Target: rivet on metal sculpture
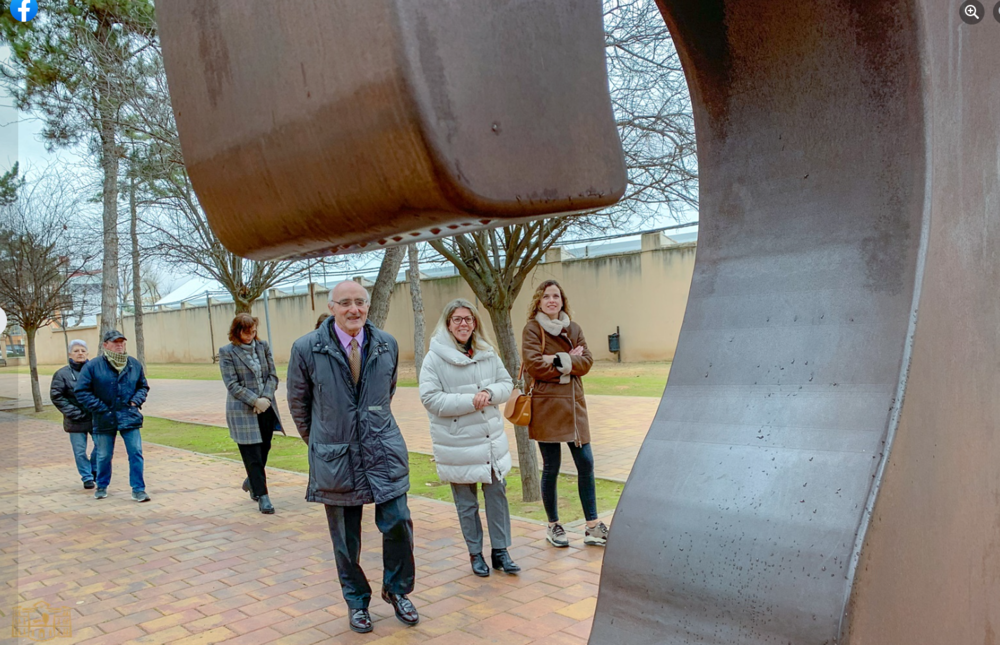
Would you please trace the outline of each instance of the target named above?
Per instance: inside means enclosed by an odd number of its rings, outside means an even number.
[[[591,643],[894,644],[995,643],[1000,632],[1000,334],[1000,117],[1000,23],[963,23],[958,5],[929,0],[818,3],[793,0],[658,0],[686,67],[698,133],[702,226],[689,303],[667,389],[613,519]],[[192,180],[214,228],[228,248],[249,257],[274,258],[349,250],[612,203],[624,190],[622,156],[608,99],[599,0],[537,0],[533,2],[410,0],[247,2],[240,0],[177,0],[157,6],[175,111]]]

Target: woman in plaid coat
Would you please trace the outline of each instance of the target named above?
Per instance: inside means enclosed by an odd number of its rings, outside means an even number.
[[[238,445],[248,477],[242,487],[258,505],[261,513],[270,514],[275,512],[268,495],[265,469],[274,431],[283,432],[278,414],[274,395],[278,382],[272,353],[267,343],[257,337],[258,319],[244,312],[234,317],[229,333],[230,344],[219,348],[219,359],[223,380],[227,388],[226,418],[231,437]]]

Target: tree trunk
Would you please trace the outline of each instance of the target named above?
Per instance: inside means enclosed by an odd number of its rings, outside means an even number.
[[[529,439],[527,427],[515,426],[515,436],[522,482],[522,499],[527,503],[541,500],[540,487],[540,477],[535,442]],[[510,309],[505,307],[498,310],[487,307],[497,337],[498,349],[507,370],[515,380],[520,366],[520,358],[515,334],[510,315]]]
[[[133,175],[130,180],[130,192],[129,196],[130,216],[131,255],[132,263],[134,320],[136,351],[136,358],[145,369],[143,313],[139,250],[137,230],[137,209],[135,195],[135,179]]]
[[[391,297],[397,276],[403,260],[406,249],[402,246],[394,246],[386,249],[377,279],[371,293],[371,304],[368,315],[368,319],[375,327],[382,329],[388,316]]]
[[[26,337],[27,351],[29,362],[29,369],[31,388],[35,412],[42,412],[43,408],[38,376],[35,338],[37,329],[32,328],[24,328]]]
[[[419,376],[425,351],[425,324],[417,246],[412,242],[408,247],[408,253],[409,267],[408,276],[414,319],[414,358],[417,376]]]
[[[235,312],[236,315],[243,313],[252,313],[252,302],[247,302],[237,298],[234,298]]]
[[[117,304],[118,266],[118,213],[117,209],[118,193],[118,173],[119,163],[116,147],[116,130],[112,115],[106,113],[107,107],[101,106],[101,163],[103,174],[103,236],[104,242],[103,255],[101,321],[101,337],[107,331],[117,327],[118,308]]]

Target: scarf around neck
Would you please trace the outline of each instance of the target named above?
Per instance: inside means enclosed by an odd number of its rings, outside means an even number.
[[[108,350],[105,350],[104,355],[113,368],[119,373],[127,364],[128,355],[127,352],[119,353]]]
[[[539,311],[534,318],[542,327],[545,331],[554,336],[558,336],[568,329],[571,323],[570,319],[564,311],[561,311],[558,319],[551,319],[545,314]]]

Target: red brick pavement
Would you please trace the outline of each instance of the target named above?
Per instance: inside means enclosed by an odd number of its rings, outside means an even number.
[[[64,433],[57,425],[0,414],[0,432],[17,434],[18,453],[17,582],[6,581],[8,593],[14,585],[19,603],[45,602],[71,608],[73,636],[57,643],[266,643],[495,644],[585,644],[595,605],[603,550],[584,546],[579,532],[571,530],[573,546],[554,550],[544,540],[544,526],[515,519],[512,555],[525,568],[521,576],[472,576],[452,505],[416,497],[410,499],[416,537],[417,585],[413,598],[423,616],[419,627],[407,628],[394,619],[390,607],[376,598],[372,605],[375,633],[361,636],[349,631],[321,507],[303,500],[305,477],[294,473],[270,472],[269,488],[278,513],[263,517],[238,486],[244,475],[239,463],[148,444],[144,447],[149,504],[130,502],[125,450],[115,451],[115,474],[106,500],[96,500],[80,487]],[[362,563],[376,590],[381,576],[380,546],[370,509],[365,518]]]

